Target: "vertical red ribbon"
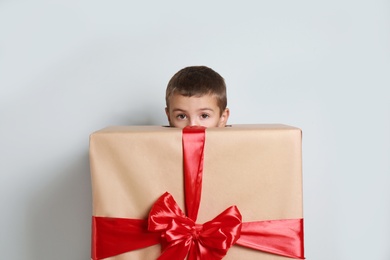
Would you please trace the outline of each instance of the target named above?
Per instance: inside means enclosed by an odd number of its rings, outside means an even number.
[[[183,129],[182,144],[183,142],[183,156],[184,178],[185,195],[186,215],[195,222],[197,218],[200,203],[201,199],[202,187],[203,165],[204,152],[205,136],[205,127],[187,127]]]

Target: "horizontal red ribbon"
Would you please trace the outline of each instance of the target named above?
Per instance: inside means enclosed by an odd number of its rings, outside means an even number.
[[[241,215],[236,207],[230,207],[212,220],[201,225],[195,223],[200,202],[202,181],[203,163],[203,153],[205,137],[205,129],[201,127],[188,127],[183,130],[183,148],[186,207],[187,217],[178,206],[170,194],[166,193],[154,204],[147,220],[115,218],[99,217],[93,216],[92,251],[92,260],[102,259],[160,243],[162,244],[162,253],[159,259],[163,260],[178,259],[183,259],[188,255],[188,260],[197,260],[201,259],[218,260],[222,258],[230,247],[235,244],[270,253],[298,259],[304,259],[303,234],[303,219],[277,220],[249,222],[241,223]]]
[[[106,258],[135,250],[140,249],[160,243],[162,232],[152,232],[148,230],[148,220],[99,217],[93,216],[93,246],[92,259],[96,260]],[[303,219],[285,219],[281,220],[260,221],[252,222],[243,222],[240,237],[235,244],[261,251],[297,259],[304,259],[303,252]]]
[[[281,220],[274,220],[250,222],[246,222],[242,223],[241,235],[236,244],[250,248],[274,254],[300,259],[304,259],[303,229],[303,219],[283,219]]]
[[[92,259],[97,260],[106,258],[127,252],[151,246],[160,243],[161,234],[154,232],[148,232],[147,227],[147,220],[137,219],[116,218],[102,217],[98,217],[92,216]]]

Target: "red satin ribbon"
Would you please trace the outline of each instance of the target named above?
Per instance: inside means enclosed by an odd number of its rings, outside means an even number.
[[[185,203],[187,216],[194,221],[196,221],[201,198],[202,187],[203,165],[203,161],[205,138],[205,127],[187,127],[183,129],[182,143],[183,147],[184,185],[185,191]]]
[[[272,220],[266,221],[246,222],[242,223],[241,235],[236,244],[257,250],[298,259],[304,259],[303,229],[303,219],[284,219],[280,220]]]
[[[173,198],[171,194],[165,192],[157,201],[153,206],[150,212],[148,226],[149,231],[154,231],[161,232],[161,236],[163,240],[162,245],[162,253],[158,259],[162,260],[183,259],[188,255],[188,260],[205,259],[222,259],[226,254],[228,250],[238,239],[241,228],[241,215],[235,206],[230,207],[216,217],[212,220],[205,223],[203,225],[197,224],[183,213]]]
[[[146,220],[138,219],[114,218],[92,216],[92,250],[91,254],[93,260],[102,259],[121,254],[127,252],[151,246],[160,243],[161,234],[154,232],[148,232],[147,226],[148,224]]]
[[[186,207],[187,216],[183,213],[169,193],[164,193],[153,206],[148,220],[97,217],[93,216],[92,251],[92,260],[102,259],[156,244],[161,243],[162,249],[161,260],[182,259],[187,255],[189,260],[198,260],[202,259],[217,260],[222,258],[230,247],[235,244],[270,253],[304,260],[303,248],[303,219],[261,221],[241,223],[241,215],[235,206],[229,208],[212,220],[201,225],[195,223],[200,203],[203,166],[203,153],[205,137],[205,128],[199,127],[188,127],[183,130],[183,155],[184,163]]]

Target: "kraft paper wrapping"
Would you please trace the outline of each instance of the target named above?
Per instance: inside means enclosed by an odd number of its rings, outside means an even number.
[[[267,220],[303,218],[302,203],[301,129],[284,125],[234,125],[226,128],[207,128],[206,133],[202,194],[197,223],[203,223],[212,219],[231,205],[237,205],[243,217],[243,222]],[[166,191],[172,194],[184,212],[182,141],[182,129],[159,126],[123,126],[121,127],[109,127],[94,133],[90,136],[90,160],[93,196],[93,216],[146,219],[153,203]],[[228,252],[224,259],[247,260],[259,259],[264,260],[273,260],[292,259],[234,245]],[[143,260],[156,259],[160,252],[160,244],[108,258],[112,260]]]

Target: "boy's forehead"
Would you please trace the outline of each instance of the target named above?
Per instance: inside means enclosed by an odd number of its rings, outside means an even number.
[[[208,94],[193,96],[186,96],[179,94],[174,94],[169,98],[168,102],[168,106],[172,109],[179,107],[193,106],[197,106],[205,108],[212,108],[220,110],[219,109],[216,95]]]
[[[192,96],[182,95],[179,93],[174,93],[168,100],[169,103],[176,102],[185,102],[189,100],[197,100],[215,104],[217,104],[217,98],[216,96],[212,94],[194,95]]]

